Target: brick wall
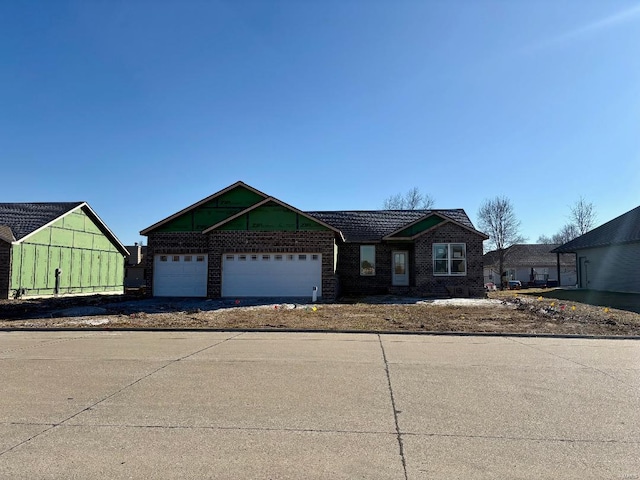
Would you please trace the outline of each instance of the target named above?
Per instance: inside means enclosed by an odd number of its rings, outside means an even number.
[[[9,298],[11,292],[9,291],[11,279],[11,244],[1,241],[0,242],[0,299],[5,299]]]
[[[333,272],[334,244],[334,232],[271,232],[215,231],[205,235],[198,233],[153,233],[149,235],[146,262],[146,283],[148,292],[152,293],[153,259],[156,254],[174,254],[201,253],[208,254],[208,297],[217,298],[221,296],[221,276],[222,256],[226,253],[303,253],[316,252],[322,254],[322,297],[326,300],[333,300],[339,295],[364,295],[393,293],[426,296],[449,296],[451,288],[460,287],[471,296],[484,296],[482,237],[455,224],[448,223],[417,238],[414,243],[376,243],[376,276],[360,276],[360,244],[346,243],[339,246],[337,271]],[[467,276],[433,276],[432,243],[465,243],[467,256]],[[392,287],[392,254],[394,250],[409,250],[410,287]]]
[[[414,243],[386,243],[376,244],[376,276],[360,276],[360,244],[350,243],[340,245],[337,272],[340,284],[340,295],[400,294],[408,294],[422,296],[451,296],[450,288],[462,287],[463,295],[484,296],[482,237],[452,223],[448,223],[417,238]],[[466,243],[467,261],[467,276],[433,276],[433,243]],[[406,287],[392,287],[392,254],[393,250],[405,250],[409,252],[409,263],[410,285]]]
[[[198,233],[151,233],[148,238],[147,254],[145,258],[145,281],[149,295],[153,290],[153,259],[156,254],[176,254],[201,253],[208,254],[208,270],[207,297],[218,298],[221,294],[222,256],[227,253],[320,253],[322,257],[322,290],[321,295],[324,300],[332,300],[336,298],[337,284],[333,267],[334,257],[334,233],[330,231],[322,232],[303,231],[281,232],[217,231],[205,235]]]
[[[161,232],[149,234],[148,239],[147,252],[144,258],[145,270],[144,277],[147,294],[151,295],[153,291],[153,274],[154,256],[157,254],[190,254],[188,253],[198,254],[207,253],[208,245],[207,237],[201,233],[193,232],[184,232],[174,233]]]
[[[450,295],[448,288],[462,287],[471,296],[478,297],[484,295],[483,265],[483,257],[482,238],[478,235],[455,224],[448,223],[417,238],[415,250],[420,253],[415,258],[415,292],[422,295]],[[466,276],[433,276],[433,250],[432,245],[436,243],[466,243],[467,271]]]
[[[363,295],[386,294],[391,292],[401,294],[410,292],[408,287],[392,287],[392,252],[396,250],[408,251],[410,262],[409,267],[410,285],[414,285],[414,270],[411,263],[414,257],[414,246],[411,242],[395,243],[361,244],[365,245],[375,245],[375,275],[371,276],[360,275],[360,244],[352,243],[346,243],[339,246],[338,264],[336,271],[339,279],[341,295]]]
[[[334,233],[330,231],[322,232],[301,231],[283,232],[216,231],[212,231],[208,236],[209,244],[208,248],[209,254],[208,297],[216,298],[221,296],[221,276],[222,256],[227,253],[320,253],[322,257],[322,290],[321,295],[324,300],[332,300],[336,298],[337,292],[336,278],[333,267],[334,255]]]

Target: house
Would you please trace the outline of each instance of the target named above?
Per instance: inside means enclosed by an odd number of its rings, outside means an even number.
[[[124,256],[128,254],[127,250],[86,202],[61,203],[0,203],[0,299],[25,296],[44,296],[60,294],[121,293],[123,289]]]
[[[576,268],[575,257],[571,255],[562,255],[560,259],[560,269],[558,274],[558,259],[556,253],[551,253],[553,249],[560,245],[554,244],[516,244],[505,249],[503,269],[507,274],[507,280],[518,280],[524,285],[530,285],[549,286],[553,285],[576,286]],[[500,285],[501,277],[499,270],[499,263],[498,250],[484,254],[484,282]]]
[[[640,293],[640,206],[552,250],[557,254],[568,253],[575,253],[578,270],[578,288],[607,291]]]
[[[147,290],[156,296],[245,297],[312,297],[313,293],[326,300],[333,300],[339,295],[355,295],[389,293],[424,295],[483,295],[482,262],[482,242],[488,237],[476,230],[463,210],[303,212],[242,182],[238,182],[158,222],[139,233],[148,237],[146,269]]]

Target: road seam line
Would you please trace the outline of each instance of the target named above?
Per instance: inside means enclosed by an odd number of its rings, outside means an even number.
[[[398,442],[404,475],[405,480],[408,480],[406,461],[402,436],[399,425],[398,418],[398,411],[396,407],[395,399],[391,381],[388,363],[385,350],[382,341],[381,335],[378,333],[378,338],[382,353],[383,359],[387,380],[390,396],[393,411],[396,433],[396,437]]]
[[[48,428],[39,433],[34,435],[29,438],[18,443],[0,452],[0,457],[18,447],[27,443],[45,433],[64,424],[70,420],[102,403],[147,378],[173,364],[212,348],[244,334],[239,332],[238,334],[225,339],[194,352],[176,359],[172,360],[143,376],[114,392],[95,402],[63,420],[53,424]]]

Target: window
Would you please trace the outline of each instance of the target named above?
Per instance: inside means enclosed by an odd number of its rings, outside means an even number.
[[[179,262],[180,260],[180,256],[173,256],[173,262]]]
[[[246,255],[239,255],[238,260],[241,261],[246,261],[247,258]]]
[[[294,260],[294,255],[290,254],[287,255],[287,260],[292,261]]]
[[[191,262],[192,260],[192,256],[185,256],[184,259],[185,262]]]
[[[302,261],[306,261],[307,259],[307,255],[305,254],[302,254],[298,255],[298,260]]]
[[[275,255],[274,258],[275,261],[281,261],[283,260],[283,256],[281,255]]]
[[[251,260],[253,261],[257,261],[258,257],[257,255],[251,255]]]
[[[226,260],[229,261],[233,261],[235,258],[235,256],[233,255],[226,255]]]
[[[168,259],[167,256],[160,256],[160,261],[163,262],[167,262]]]
[[[434,275],[466,275],[466,244],[433,244],[433,256],[434,264],[433,269]]]
[[[196,257],[196,261],[199,262],[204,262],[204,256],[200,255]]]
[[[269,261],[270,259],[270,255],[262,255],[262,260],[265,261]]]
[[[312,255],[312,260],[316,261],[319,260],[319,255],[315,254]]]
[[[375,245],[360,245],[360,275],[365,276],[375,276]]]

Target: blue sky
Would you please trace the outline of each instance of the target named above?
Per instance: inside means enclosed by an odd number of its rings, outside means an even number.
[[[596,206],[599,225],[640,204],[640,1],[539,0],[495,1],[199,1],[0,1],[0,152],[3,202],[86,200],[124,243],[142,240],[138,231],[240,179],[302,210],[379,209],[386,197],[416,187],[436,198],[436,208],[464,208],[475,223],[481,201],[501,194],[510,198],[528,241],[556,233],[567,221],[570,206],[582,196]]]

